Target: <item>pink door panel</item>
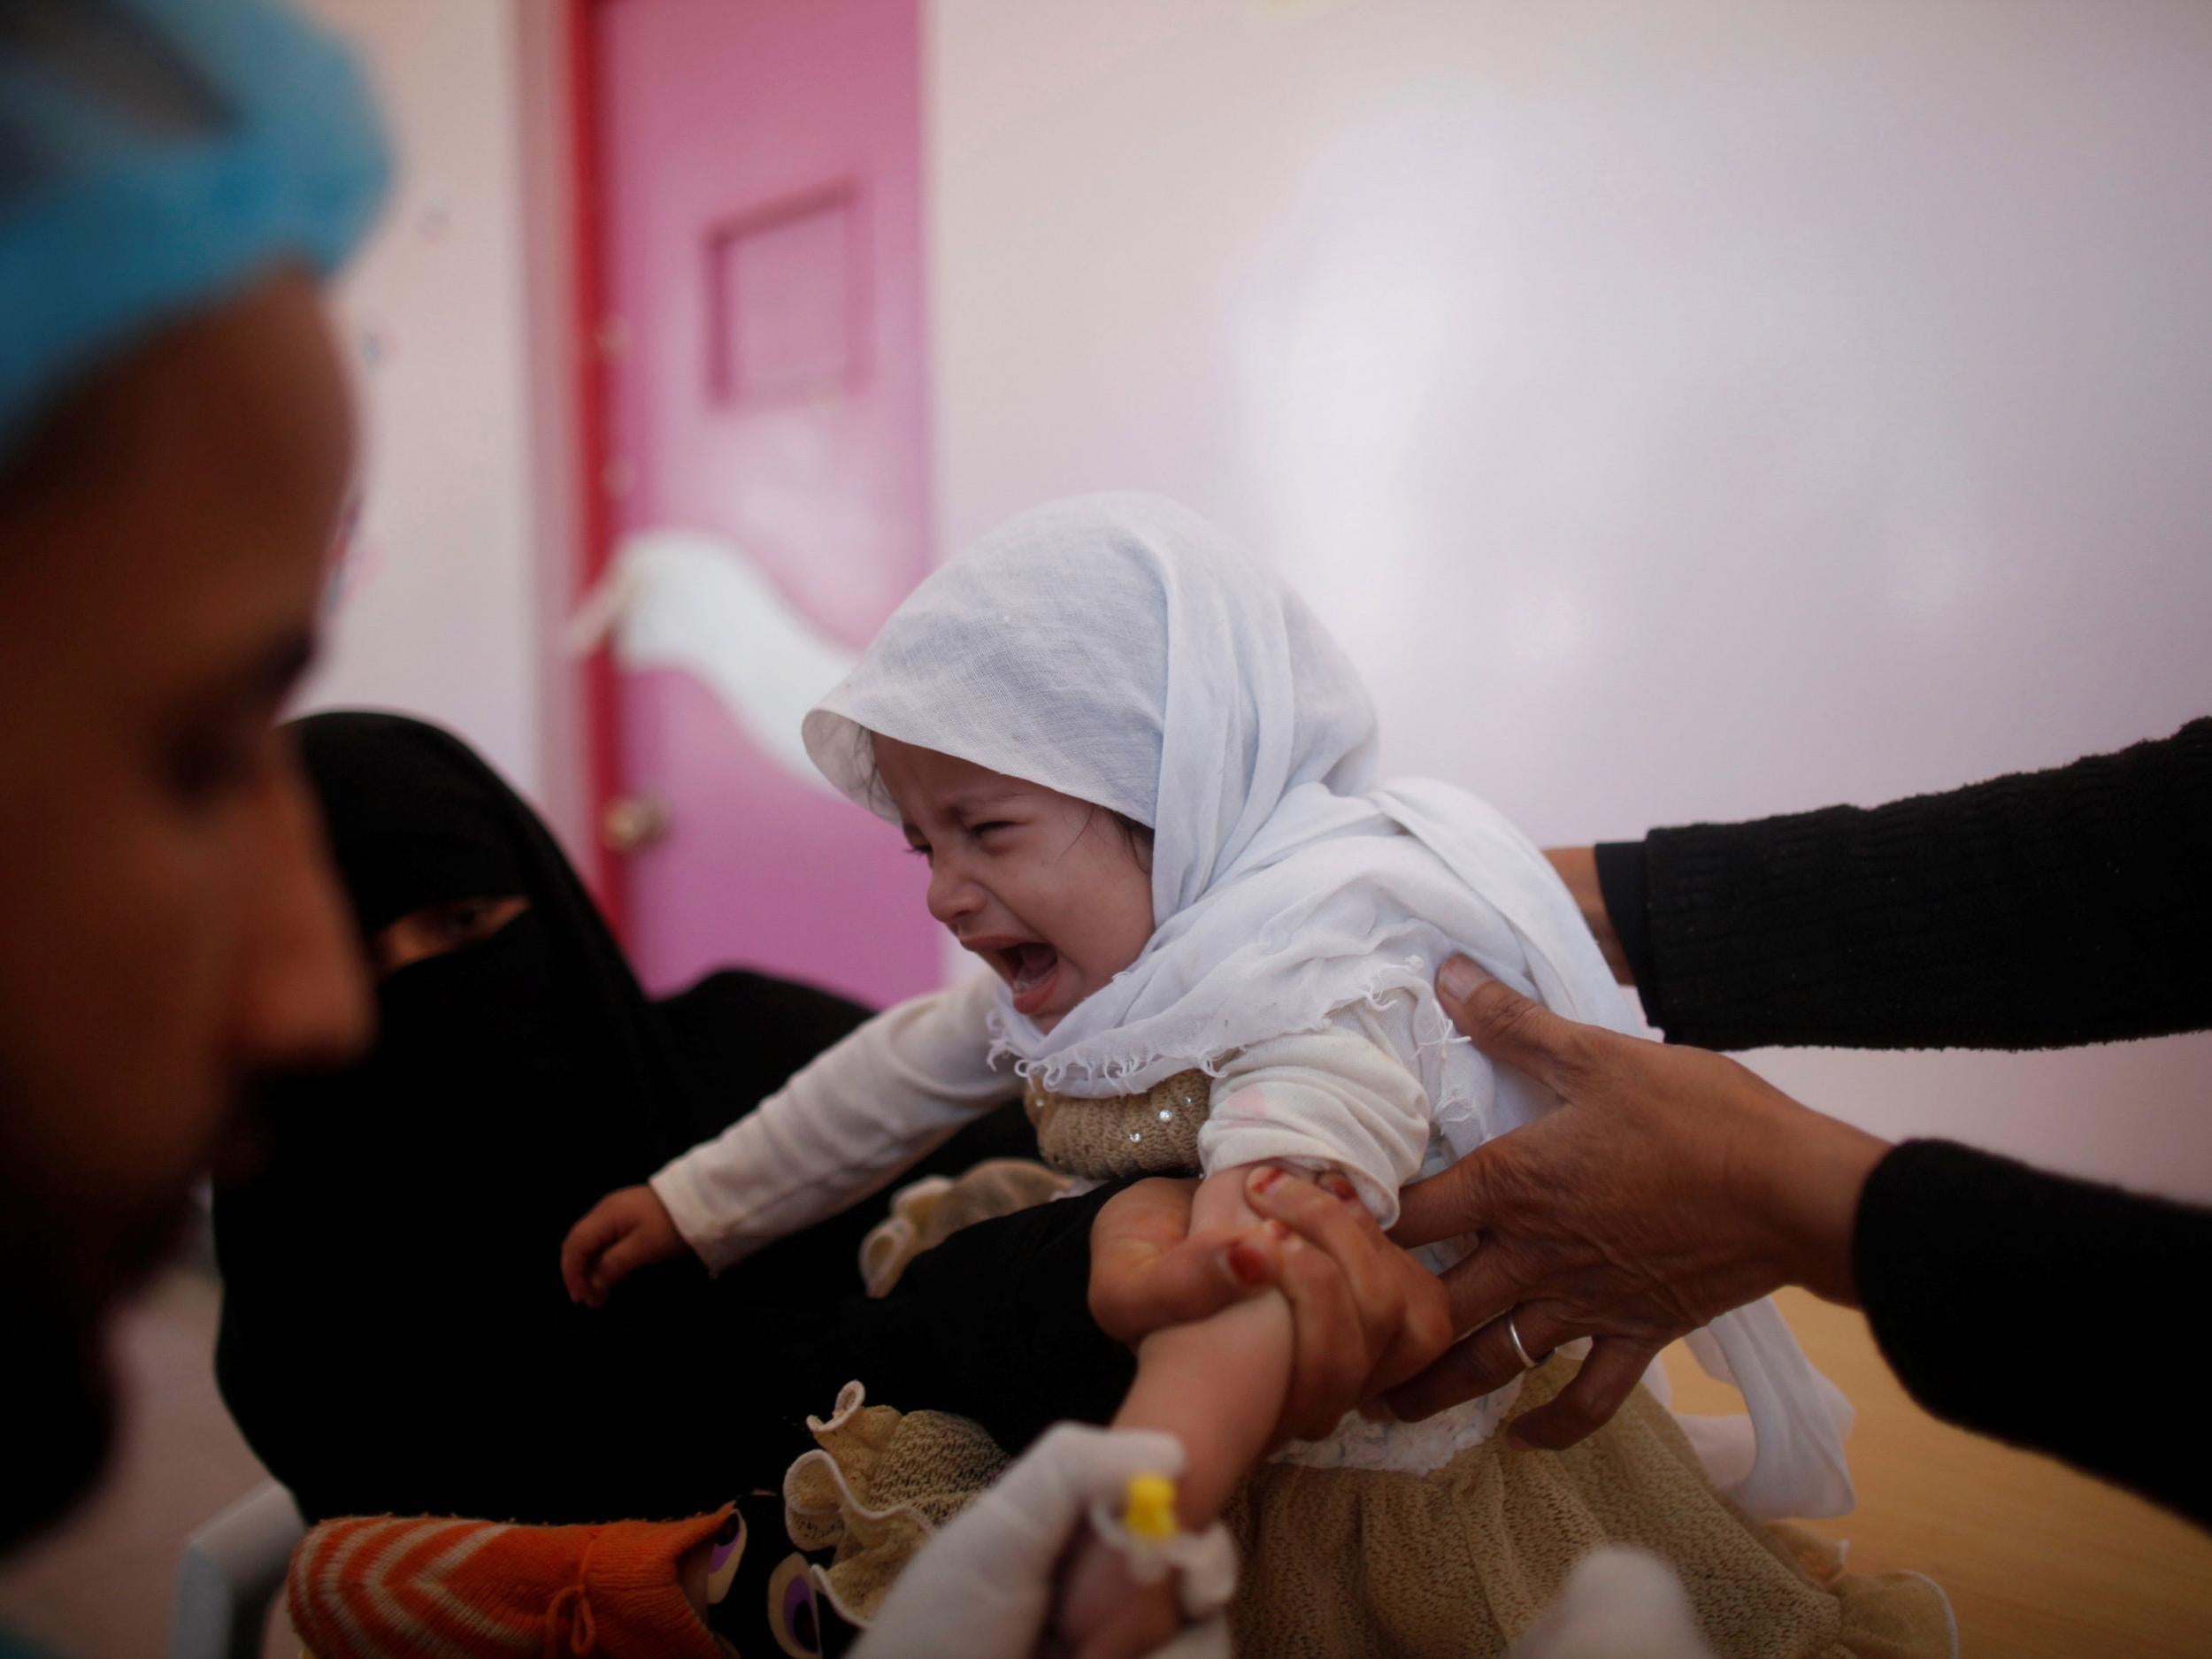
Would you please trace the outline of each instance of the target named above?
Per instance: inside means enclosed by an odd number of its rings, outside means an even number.
[[[661,531],[694,531],[718,537],[801,626],[856,650],[929,566],[919,178],[919,21],[915,0],[599,0],[594,22],[601,144],[602,251],[609,314],[608,478],[617,543]],[[788,743],[757,742],[726,693],[680,668],[617,674],[620,794],[665,809],[657,836],[626,854],[630,948],[649,987],[664,990],[717,966],[740,963],[802,977],[877,1002],[910,994],[940,979],[938,933],[922,909],[923,883],[892,830],[793,772]]]

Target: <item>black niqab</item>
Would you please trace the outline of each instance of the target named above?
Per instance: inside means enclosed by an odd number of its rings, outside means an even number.
[[[399,969],[379,987],[380,1033],[373,1054],[343,1073],[288,1084],[265,1102],[262,1166],[217,1195],[218,1249],[227,1287],[218,1375],[249,1440],[312,1515],[381,1508],[454,1509],[549,1521],[677,1511],[719,1502],[730,1478],[688,1443],[701,1416],[742,1409],[745,1383],[728,1375],[729,1333],[703,1268],[687,1258],[638,1275],[601,1311],[571,1305],[558,1276],[558,1248],[571,1225],[606,1192],[644,1179],[667,1158],[722,1127],[865,1016],[860,1007],[808,987],[724,973],[686,994],[679,1017],[647,1000],[593,903],[537,816],[465,745],[439,729],[393,715],[313,717],[295,729],[364,936],[409,912],[467,897],[522,895],[531,908],[487,941]],[[792,1282],[794,1300],[854,1284],[853,1257],[822,1255],[820,1283]],[[716,1037],[711,1072],[687,1064],[672,1038],[681,1028]]]
[[[918,1261],[887,1302],[857,1296],[856,1245],[886,1209],[883,1194],[768,1248],[713,1280],[689,1257],[634,1275],[599,1311],[571,1305],[557,1274],[560,1241],[592,1202],[726,1126],[865,1018],[866,1010],[813,987],[736,970],[712,974],[677,997],[649,1001],[560,849],[529,808],[461,741],[396,715],[317,716],[295,728],[364,937],[409,912],[462,899],[522,895],[531,908],[488,940],[398,969],[380,986],[381,1030],[368,1058],[340,1074],[294,1082],[266,1101],[260,1167],[217,1192],[217,1250],[227,1284],[218,1379],[250,1444],[311,1517],[391,1511],[557,1522],[692,1514],[778,1479],[843,1382],[864,1378],[874,1398],[973,1416],[1013,1452],[1062,1415],[1104,1420],[1126,1386],[1130,1358],[1090,1323],[1086,1304],[1088,1225],[1108,1190],[967,1229]],[[965,1128],[913,1172],[953,1172],[992,1156],[1035,1156],[1033,1135],[1014,1106]]]

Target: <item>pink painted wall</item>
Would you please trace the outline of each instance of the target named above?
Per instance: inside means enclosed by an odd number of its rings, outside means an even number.
[[[2212,709],[2212,11],[2196,0],[1130,0],[1086,6],[941,0],[931,12],[931,189],[941,539],[950,549],[1041,497],[1108,486],[1164,488],[1216,515],[1294,576],[1362,662],[1382,708],[1387,764],[1469,784],[1551,842],[1637,834],[1647,826],[1880,800],[2124,745]],[[2212,1037],[2052,1056],[1761,1055],[1755,1064],[1806,1098],[1887,1133],[1944,1133],[2157,1187],[2212,1197]]]
[[[533,76],[521,53],[515,0],[307,0],[309,9],[358,47],[376,82],[402,164],[397,190],[377,234],[337,288],[334,308],[358,387],[363,425],[361,556],[346,583],[303,707],[369,703],[423,714],[458,729],[526,792],[539,794],[559,769],[559,744],[548,741],[546,679],[551,646],[544,604],[565,603],[569,572],[540,514],[555,497],[532,441],[538,396],[527,188],[532,153],[523,114]]]

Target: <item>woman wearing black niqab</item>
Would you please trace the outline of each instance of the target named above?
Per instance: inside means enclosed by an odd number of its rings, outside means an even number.
[[[594,1202],[721,1129],[866,1017],[860,1006],[810,987],[745,972],[718,972],[673,999],[649,1001],[560,849],[529,808],[457,739],[398,716],[346,714],[308,718],[296,728],[366,946],[380,965],[380,1037],[368,1059],[338,1076],[291,1082],[267,1100],[258,1169],[217,1192],[217,1247],[227,1289],[217,1373],[249,1441],[311,1517],[382,1511],[478,1514],[541,1522],[684,1514],[711,1507],[746,1483],[771,1484],[803,1439],[799,1418],[861,1369],[984,1421],[1013,1449],[1037,1426],[1009,1389],[1009,1336],[1089,1348],[1105,1340],[1080,1325],[1089,1203],[1071,1202],[933,1252],[890,1302],[857,1300],[856,1246],[885,1209],[880,1197],[764,1252],[714,1281],[690,1259],[639,1274],[602,1310],[571,1304],[558,1275],[560,1240]],[[939,1152],[933,1168],[1034,1151],[1018,1110],[987,1117]],[[1126,1356],[1098,1347],[1100,1415],[1111,1410]]]

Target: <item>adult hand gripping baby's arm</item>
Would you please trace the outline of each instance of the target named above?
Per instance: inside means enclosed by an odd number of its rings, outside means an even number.
[[[1199,1183],[1195,1179],[1156,1178],[1130,1185],[1102,1206],[1092,1226],[1088,1298],[1093,1317],[1108,1336],[1131,1348],[1157,1329],[1198,1321],[1271,1284],[1279,1266],[1275,1241],[1248,1228],[1216,1229],[1195,1236],[1190,1232],[1192,1206]]]
[[[1551,1115],[1480,1147],[1441,1174],[1406,1189],[1394,1239],[1409,1247],[1479,1233],[1480,1246],[1446,1274],[1456,1345],[1390,1396],[1401,1417],[1419,1417],[1499,1388],[1523,1369],[1518,1346],[1536,1357],[1576,1337],[1594,1340],[1578,1375],[1550,1402],[1515,1422],[1516,1441],[1555,1448],[1572,1444],[1610,1419],[1662,1347],[1726,1311],[1793,1282],[1838,1302],[1855,1302],[1850,1247],[1859,1194],[1888,1144],[1798,1103],[1739,1064],[1718,1055],[1641,1040],[1565,1020],[1455,957],[1438,978],[1443,1006],[1479,1049],[1546,1084],[1563,1102]]]
[[[1291,1394],[1285,1409],[1284,1428],[1295,1438],[1313,1440],[1327,1435],[1348,1411],[1360,1408],[1422,1372],[1448,1348],[1455,1336],[1448,1294],[1443,1283],[1386,1236],[1348,1179],[1331,1173],[1313,1182],[1270,1167],[1251,1172],[1246,1185],[1246,1202],[1282,1233],[1280,1280],[1294,1310],[1295,1346]]]
[[[1194,1180],[1154,1179],[1132,1186],[1104,1207],[1093,1227],[1090,1301],[1093,1316],[1106,1333],[1132,1347],[1156,1330],[1196,1322],[1263,1288],[1279,1288],[1290,1305],[1294,1325],[1292,1376],[1274,1439],[1321,1437],[1349,1409],[1418,1371],[1444,1349],[1453,1336],[1445,1287],[1384,1235],[1342,1177],[1325,1177],[1320,1185],[1295,1172],[1262,1169],[1248,1178],[1247,1201],[1269,1221],[1263,1227],[1189,1233]]]
[[[1425,1345],[1416,1336],[1386,1379],[1394,1381],[1432,1356],[1450,1336],[1443,1287],[1385,1239],[1346,1179],[1324,1175],[1321,1187],[1302,1173],[1271,1167],[1219,1177],[1202,1196],[1195,1181],[1141,1182],[1110,1202],[1094,1225],[1092,1308],[1103,1329],[1140,1348],[1140,1372],[1116,1424],[1172,1432],[1194,1455],[1178,1504],[1187,1526],[1213,1521],[1238,1476],[1272,1443],[1325,1434],[1363,1394],[1406,1326],[1427,1329]],[[1156,1593],[1137,1594],[1109,1554],[1087,1546],[1071,1570],[1062,1610],[1062,1631],[1084,1655],[1143,1652],[1173,1626]],[[1294,1188],[1307,1199],[1282,1202],[1289,1220],[1257,1217],[1246,1182],[1260,1192]],[[1269,1285],[1281,1291],[1288,1319],[1255,1302],[1249,1320],[1235,1303]],[[1225,1394],[1225,1374],[1240,1379]]]

